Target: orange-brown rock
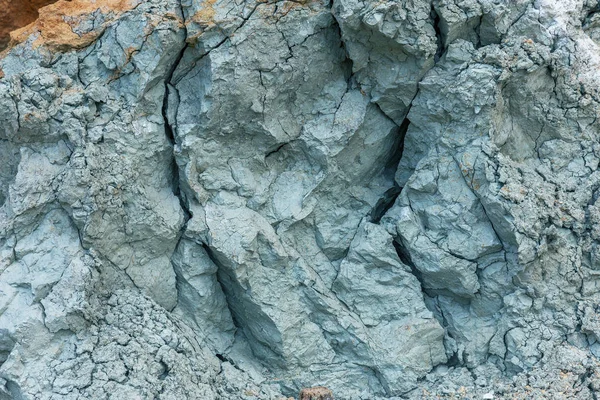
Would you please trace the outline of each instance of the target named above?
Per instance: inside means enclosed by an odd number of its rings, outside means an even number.
[[[302,389],[300,393],[299,400],[334,400],[333,394],[331,390],[322,386],[317,387],[309,388]]]
[[[71,49],[77,49],[85,47],[94,41],[103,32],[103,27],[89,32],[77,32],[75,28],[97,10],[107,15],[106,24],[124,12],[130,10],[139,4],[140,0],[37,0],[26,0],[47,5],[37,10],[37,18],[28,25],[10,32],[10,45],[22,42],[32,35],[38,35],[33,47],[45,46],[54,51],[65,51]],[[0,0],[0,2],[10,2],[10,0]]]
[[[0,50],[5,48],[8,44],[10,40],[10,32],[23,27],[35,21],[38,17],[38,9],[56,1],[57,0],[20,0],[16,1],[12,0],[0,0]]]

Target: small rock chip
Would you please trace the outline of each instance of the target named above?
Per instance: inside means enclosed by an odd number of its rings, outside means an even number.
[[[320,387],[306,388],[301,390],[299,400],[332,400],[334,399],[332,391],[325,387],[319,386]]]

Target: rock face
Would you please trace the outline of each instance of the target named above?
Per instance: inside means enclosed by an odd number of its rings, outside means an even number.
[[[600,6],[594,1],[411,0],[368,2],[349,0],[265,1],[183,0],[60,0],[39,10],[39,19],[11,34],[12,42],[0,60],[0,399],[105,399],[109,398],[282,399],[308,387],[326,386],[337,399],[427,398],[462,395],[478,398],[591,398],[600,387],[600,250],[600,170]]]

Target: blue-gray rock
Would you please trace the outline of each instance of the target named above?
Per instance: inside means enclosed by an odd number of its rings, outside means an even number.
[[[370,2],[335,0],[226,2],[222,0],[61,0],[40,10],[37,22],[12,33],[10,46],[0,55],[0,333],[0,399],[95,399],[118,398],[204,399],[283,399],[306,387],[327,386],[337,399],[468,398],[591,398],[599,388],[600,208],[597,204],[600,181],[599,5],[593,1],[410,0]]]

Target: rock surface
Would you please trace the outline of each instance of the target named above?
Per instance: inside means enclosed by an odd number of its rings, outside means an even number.
[[[448,398],[594,398],[600,387],[600,241],[600,124],[600,6],[594,0],[549,1],[440,0],[362,1],[60,0],[39,10],[39,19],[11,34],[11,45],[0,57],[0,203],[0,399],[106,399],[110,398],[279,399],[297,395],[302,388],[325,386],[339,399]]]
[[[38,9],[54,2],[57,0],[24,0],[16,2],[9,0],[0,0],[0,28],[0,50],[5,49],[10,41],[10,33],[15,30],[19,29],[35,21],[38,17]]]

